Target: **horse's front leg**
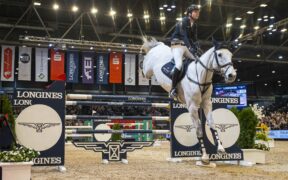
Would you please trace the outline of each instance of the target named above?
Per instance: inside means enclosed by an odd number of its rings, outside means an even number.
[[[207,99],[203,101],[202,108],[203,108],[206,119],[206,121],[209,127],[213,137],[214,141],[215,144],[217,148],[217,152],[220,153],[224,153],[225,151],[224,147],[222,145],[221,141],[220,141],[218,133],[212,116],[212,103],[210,99]]]
[[[203,163],[204,164],[210,164],[209,157],[207,154],[203,139],[203,131],[200,119],[199,120],[198,109],[200,108],[194,105],[190,105],[188,108],[192,121],[196,129],[196,134],[201,147],[200,148],[202,149],[200,149],[202,156],[201,155],[201,160]]]

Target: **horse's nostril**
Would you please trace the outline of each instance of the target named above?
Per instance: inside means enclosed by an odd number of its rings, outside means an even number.
[[[230,78],[234,77],[232,76],[234,75],[230,73],[228,76]]]

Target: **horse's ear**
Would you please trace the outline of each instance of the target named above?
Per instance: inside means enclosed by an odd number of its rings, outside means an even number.
[[[147,42],[147,38],[144,36],[143,35],[142,39],[144,43]]]
[[[218,49],[219,45],[220,45],[219,42],[218,42],[213,38],[215,37],[212,37],[212,41],[213,45],[215,48],[216,49]]]

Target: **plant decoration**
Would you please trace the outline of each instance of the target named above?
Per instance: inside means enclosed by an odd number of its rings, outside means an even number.
[[[14,146],[11,151],[4,151],[0,152],[0,162],[28,162],[32,160],[34,158],[38,157],[40,154],[41,153],[32,149],[21,146],[17,147],[18,146]]]
[[[239,111],[233,107],[231,111],[235,114],[239,121],[240,127],[240,133],[239,137],[237,141],[237,145],[241,148],[248,149],[254,148],[256,132],[256,127],[258,123],[258,121],[257,117],[250,106]]]
[[[0,97],[0,101],[2,101],[2,106],[0,111],[3,115],[7,115],[8,122],[11,128],[13,134],[15,135],[15,119],[13,115],[13,112],[11,102],[10,103],[9,99],[7,95],[3,95],[1,96]],[[7,125],[3,122],[0,123],[2,127]]]
[[[112,134],[111,141],[120,141],[122,138],[120,133],[114,133],[116,134]],[[120,124],[116,123],[117,124],[113,124],[112,129],[115,130],[121,130],[122,129]]]

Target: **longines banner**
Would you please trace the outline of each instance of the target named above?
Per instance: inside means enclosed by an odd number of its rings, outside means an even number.
[[[92,52],[83,52],[82,55],[82,83],[85,84],[93,84],[94,82],[94,53]]]
[[[66,82],[71,83],[78,83],[78,76],[79,62],[79,58],[78,51],[67,51],[67,55],[66,72]]]
[[[50,80],[67,80],[62,78],[65,77],[65,71],[64,73],[65,63],[65,56],[64,52],[51,49],[51,54],[50,63],[51,61],[50,68]]]
[[[109,82],[112,83],[122,83],[122,53],[110,53],[110,61],[109,66],[110,64],[109,75],[110,75],[109,78]]]
[[[125,64],[124,62],[125,66],[125,85],[135,85],[135,80],[136,76],[135,72],[136,60],[136,55],[134,54],[125,54]]]
[[[138,85],[143,85],[148,86],[149,84],[149,79],[145,78],[143,75],[142,71],[143,67],[143,64],[144,56],[140,54],[138,56]]]
[[[31,148],[41,152],[40,156],[32,160],[35,165],[43,165],[47,166],[54,165],[64,165],[64,152],[65,124],[65,81],[54,81],[49,87],[48,89],[38,90],[38,91],[26,89],[27,90],[15,90],[14,93],[13,105],[18,106],[25,107],[18,116],[16,120],[15,127],[16,134],[18,139],[19,143],[28,148]]]
[[[13,46],[2,46],[1,61],[1,80],[4,81],[14,81],[14,75],[15,57],[15,47]]]
[[[229,110],[225,109],[227,105],[236,105],[240,104],[239,97],[212,97],[213,107],[213,111],[212,116],[214,120],[216,128],[223,146],[225,149],[226,153],[222,154],[217,154],[217,148],[214,144],[213,138],[210,129],[206,124],[206,120],[204,115],[202,115],[202,123],[204,138],[204,143],[208,154],[211,161],[236,160],[243,160],[243,155],[242,150],[235,145],[240,133],[240,126],[238,120],[234,114]],[[200,147],[196,134],[196,129],[186,108],[183,104],[172,102],[171,119],[171,157],[177,158],[186,157],[197,157],[201,156]],[[215,109],[216,106],[219,109]]]
[[[46,48],[35,48],[35,81],[38,82],[48,82],[48,49]]]
[[[106,54],[99,53],[96,58],[97,60],[97,66],[96,64],[97,72],[97,84],[107,85],[108,83],[108,54]]]
[[[31,63],[32,59],[31,58],[31,54],[32,48],[30,47],[19,47],[19,51],[18,68],[18,80],[21,81],[31,81]]]

